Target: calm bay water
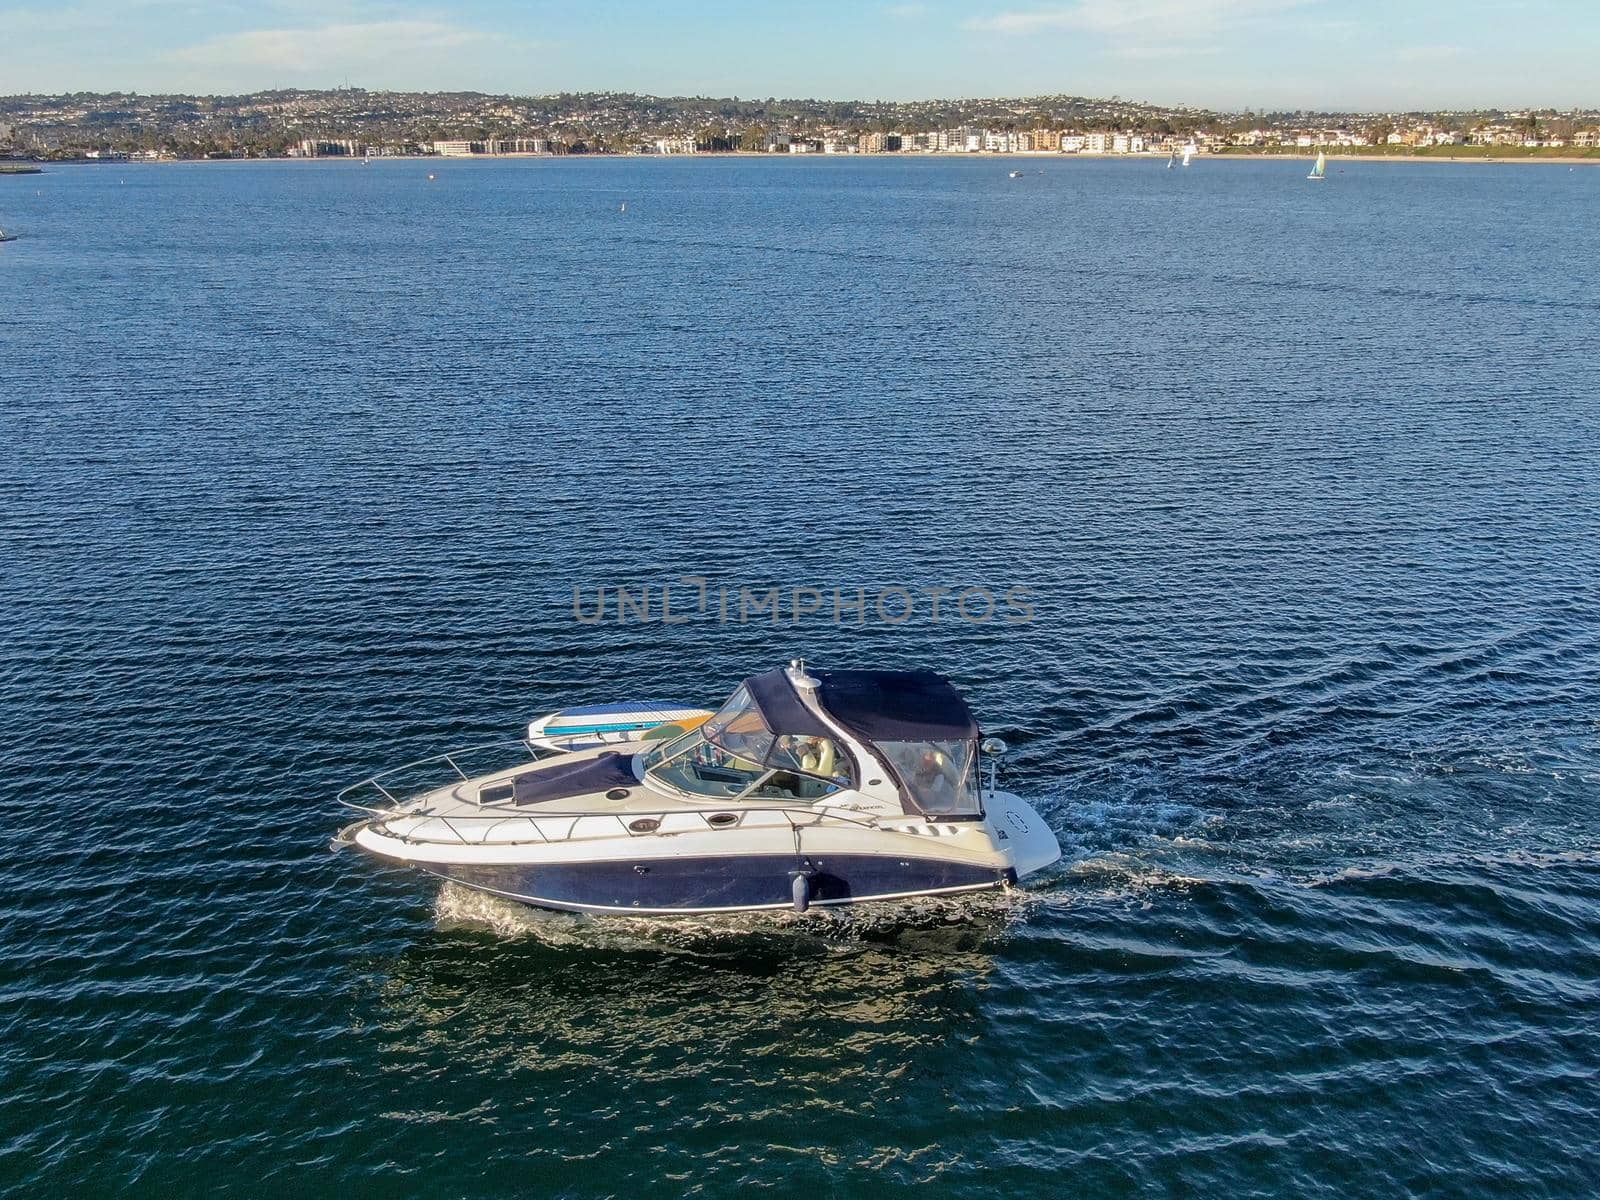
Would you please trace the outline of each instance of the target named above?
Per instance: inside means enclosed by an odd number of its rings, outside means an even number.
[[[1600,256],[1600,169],[1348,163],[1314,186],[1296,162],[1123,163],[954,161],[568,162],[106,166],[0,181],[0,224],[26,236],[1,248],[0,723],[7,749],[0,789],[0,1191],[160,1195],[887,1195],[1592,1196],[1600,1113]],[[801,653],[824,666],[929,665],[958,679],[1068,853],[1024,900],[771,920],[598,926],[543,919],[326,851],[336,788],[381,766],[507,735],[550,707],[647,693],[715,704],[741,677]],[[800,622],[575,623],[571,589],[664,584],[690,573],[726,587],[1030,587],[1033,622]]]

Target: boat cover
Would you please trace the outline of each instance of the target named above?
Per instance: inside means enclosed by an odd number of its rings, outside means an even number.
[[[602,792],[617,788],[633,788],[639,783],[632,769],[632,757],[608,750],[594,758],[572,763],[558,763],[528,771],[513,777],[513,804],[522,805]]]

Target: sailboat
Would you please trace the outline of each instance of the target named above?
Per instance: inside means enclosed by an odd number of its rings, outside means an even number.
[[[1183,148],[1182,161],[1182,166],[1186,168],[1190,166],[1191,160],[1197,151],[1197,147],[1193,143],[1189,143]]]
[[[1319,151],[1315,164],[1307,178],[1316,181],[1321,181],[1325,178],[1326,162],[1325,153]]]
[[[1177,163],[1177,151],[1173,150],[1170,154],[1166,165],[1169,170],[1173,169]]]

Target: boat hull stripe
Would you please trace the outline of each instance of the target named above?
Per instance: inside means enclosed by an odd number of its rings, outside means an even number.
[[[567,911],[660,914],[788,908],[792,905],[791,873],[798,866],[794,855],[745,855],[539,865],[427,864],[424,870],[469,887],[541,907]],[[827,905],[1001,887],[1008,882],[1006,871],[944,860],[873,855],[832,854],[805,859],[811,876],[811,904]]]

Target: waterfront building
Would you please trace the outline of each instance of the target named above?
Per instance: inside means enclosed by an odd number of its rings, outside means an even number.
[[[303,139],[297,145],[296,150],[301,157],[349,156],[361,156],[362,146],[355,139]]]
[[[860,153],[876,153],[897,152],[905,148],[907,139],[898,133],[868,132],[860,135],[858,139],[858,149]]]
[[[986,131],[984,133],[984,150],[1002,153],[1014,153],[1031,151],[1033,147],[1032,134],[1010,130],[1000,131]]]

